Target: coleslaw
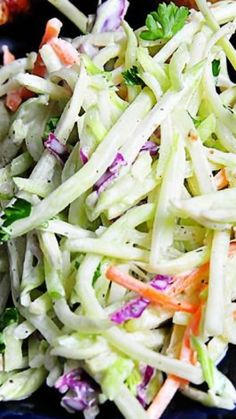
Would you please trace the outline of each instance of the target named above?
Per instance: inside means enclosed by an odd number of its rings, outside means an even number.
[[[49,19],[38,51],[16,59],[6,45],[3,49],[4,64],[0,69],[0,205],[0,401],[26,399],[44,383],[62,394],[61,405],[70,412],[82,411],[86,419],[94,419],[99,413],[99,405],[112,400],[126,419],[160,418],[177,391],[205,405],[232,410],[236,403],[236,390],[230,380],[216,368],[227,352],[229,344],[236,344],[236,244],[235,239],[236,217],[236,85],[229,77],[227,60],[236,71],[236,52],[229,39],[236,30],[236,1],[225,0],[209,5],[203,0],[196,0],[199,11],[162,3],[147,16],[144,27],[133,30],[124,18],[129,5],[128,0],[107,0],[99,4],[95,14],[87,17],[68,0],[48,0],[77,26],[79,35],[74,39],[60,38],[62,24],[57,18]]]

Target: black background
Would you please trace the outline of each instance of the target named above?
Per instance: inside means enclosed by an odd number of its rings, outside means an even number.
[[[57,17],[61,19],[64,23],[62,33],[65,36],[74,37],[79,35],[78,29],[72,24],[50,4],[45,0],[32,0],[32,7],[28,13],[19,17],[10,24],[0,27],[0,46],[6,42],[17,57],[24,56],[25,52],[36,51],[41,39],[48,18]],[[0,418],[12,419],[14,418],[49,419],[53,419],[74,418],[65,412],[60,406],[60,396],[55,390],[47,388],[42,388],[28,400],[19,402],[10,402],[0,404]],[[231,419],[236,418],[236,412],[228,412],[217,409],[208,409],[179,395],[177,395],[163,416],[163,419]],[[132,1],[128,12],[127,19],[133,27],[138,27],[144,24],[146,13],[155,9],[157,2],[152,0]],[[227,356],[221,364],[221,368],[236,386],[236,348],[231,347]],[[101,413],[97,419],[121,419],[122,417],[112,403],[106,403],[101,409]],[[79,6],[82,11],[87,14],[93,13],[96,8],[97,1],[93,0],[74,0],[73,3]],[[84,417],[78,413],[74,416],[78,419]]]

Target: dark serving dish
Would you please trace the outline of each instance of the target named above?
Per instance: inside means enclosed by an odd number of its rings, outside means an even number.
[[[61,18],[63,22],[63,28],[62,35],[72,37],[76,37],[79,33],[76,27],[72,24],[45,0],[32,0],[32,6],[29,12],[17,18],[12,22],[6,25],[0,27],[0,47],[7,43],[14,54],[19,57],[33,50],[37,50],[46,22],[49,18],[56,17]],[[28,419],[63,419],[75,417],[64,410],[60,406],[60,395],[56,390],[44,387],[29,399],[18,402],[9,402],[0,404],[0,418],[11,419],[17,418]],[[221,409],[207,408],[178,394],[174,399],[163,416],[163,419],[236,419],[236,410],[230,412]],[[136,0],[129,0],[130,4],[127,19],[134,28],[144,24],[146,13],[155,9],[158,2],[157,0],[148,0],[140,2]],[[230,379],[236,387],[236,347],[231,346],[225,358],[221,363],[220,368]],[[122,416],[112,403],[106,403],[102,408],[98,419],[122,419]],[[97,0],[72,0],[84,13],[88,14],[93,13],[96,8]],[[236,81],[235,75],[230,67],[231,77]],[[76,417],[83,419],[83,415],[77,413]],[[236,46],[236,37],[234,36],[233,42]]]

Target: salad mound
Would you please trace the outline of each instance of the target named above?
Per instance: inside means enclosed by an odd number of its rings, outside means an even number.
[[[16,59],[7,46],[3,47],[3,65],[0,69],[0,243],[0,401],[26,399],[44,383],[62,394],[61,405],[70,412],[82,411],[86,419],[94,419],[99,413],[99,405],[112,400],[126,419],[160,418],[177,391],[206,405],[232,410],[236,403],[236,390],[230,380],[216,367],[227,352],[229,344],[236,344],[236,237],[236,86],[229,76],[227,62],[236,70],[236,52],[229,39],[236,29],[236,1],[225,0],[209,5],[203,0],[196,0],[199,11],[164,3],[148,14],[142,28],[133,30],[124,18],[129,5],[128,0],[107,0],[99,4],[94,15],[87,17],[68,0],[49,0],[78,27],[78,37],[71,39],[60,37],[62,22],[55,18],[48,20],[38,51]]]

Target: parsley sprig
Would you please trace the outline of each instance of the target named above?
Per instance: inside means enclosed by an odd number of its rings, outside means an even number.
[[[215,58],[212,62],[212,72],[214,77],[218,77],[220,72],[221,67],[220,64],[220,60],[216,59]]]
[[[4,340],[3,331],[6,327],[14,323],[17,323],[19,319],[19,314],[16,308],[6,308],[4,312],[0,315],[0,353],[3,353],[5,350],[5,344]]]
[[[0,228],[0,242],[3,242],[8,240],[9,239],[9,235],[7,227],[9,226],[15,221],[29,216],[31,212],[31,203],[23,199],[19,198],[17,198],[15,202],[11,205],[7,207],[4,209],[2,217],[3,223]]]
[[[99,263],[99,265],[97,267],[93,277],[92,285],[94,286],[97,280],[102,274],[101,267],[101,263]]]
[[[137,66],[134,66],[129,69],[123,72],[122,74],[126,85],[130,86],[141,85],[142,87],[144,86],[144,82],[143,81],[140,77],[139,75]]]
[[[55,130],[57,126],[58,122],[60,118],[61,117],[53,117],[51,118],[47,121],[43,136],[46,140],[47,139],[50,133],[54,133]]]
[[[159,39],[168,40],[174,36],[184,25],[189,14],[189,9],[183,6],[179,7],[171,2],[170,4],[162,3],[158,5],[157,11],[152,12],[147,15],[146,22],[147,30],[141,32],[140,36],[143,40],[147,40],[154,41]]]

